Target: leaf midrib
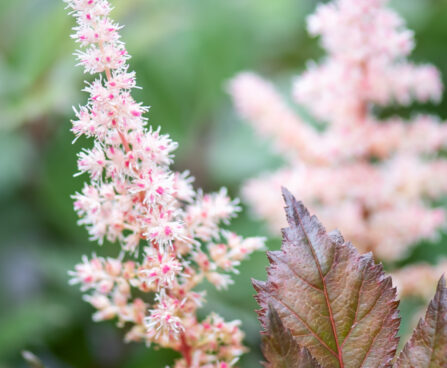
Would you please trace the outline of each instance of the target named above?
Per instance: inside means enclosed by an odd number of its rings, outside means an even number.
[[[325,298],[326,304],[328,308],[330,321],[333,334],[337,349],[337,358],[339,362],[340,368],[344,368],[344,364],[343,360],[342,351],[339,343],[335,325],[335,321],[333,315],[332,308],[330,303],[326,285],[325,278],[322,271],[321,266],[317,257],[313,246],[309,236],[303,224],[299,213],[295,210],[299,224],[307,240],[307,243],[312,254],[312,256],[317,267],[323,286],[323,291]]]

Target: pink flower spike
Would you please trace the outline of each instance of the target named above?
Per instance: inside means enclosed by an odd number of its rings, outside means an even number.
[[[381,260],[394,261],[407,257],[410,248],[422,240],[436,238],[439,230],[446,226],[445,211],[434,209],[429,203],[447,194],[447,160],[438,155],[438,151],[447,147],[447,125],[434,116],[413,115],[410,121],[395,116],[382,121],[375,113],[377,107],[398,104],[407,106],[413,102],[438,102],[442,95],[443,87],[439,72],[433,65],[412,63],[407,59],[414,46],[414,34],[405,27],[403,19],[383,0],[334,0],[318,5],[314,14],[307,18],[308,33],[320,37],[320,44],[328,55],[319,63],[309,63],[307,68],[293,83],[292,94],[300,109],[312,115],[312,121],[320,122],[324,129],[317,129],[301,114],[291,107],[271,83],[250,72],[241,73],[230,82],[229,89],[236,108],[243,119],[249,121],[255,130],[274,143],[274,149],[283,156],[286,163],[280,170],[247,181],[242,191],[244,197],[258,217],[265,219],[273,232],[277,233],[285,224],[280,193],[281,186],[286,187],[309,207],[329,229],[338,229],[363,252],[371,251]],[[210,246],[211,256],[224,267],[232,267],[214,246]],[[238,245],[232,252],[234,261],[246,248]]]
[[[193,356],[199,367],[211,366],[218,367],[221,362],[234,362],[245,350],[242,344],[243,335],[236,321],[226,323],[213,313],[204,323],[210,328],[204,328],[197,318],[197,310],[204,303],[204,294],[195,290],[203,279],[215,280],[216,287],[230,284],[231,280],[227,272],[235,272],[236,263],[242,258],[240,253],[217,253],[219,265],[205,256],[195,263],[194,259],[201,248],[206,252],[207,245],[214,239],[225,236],[222,227],[239,209],[236,201],[229,199],[225,190],[209,196],[209,201],[202,201],[202,193],[194,191],[189,174],[172,171],[173,152],[178,146],[167,135],[146,125],[147,121],[142,115],[149,110],[133,99],[131,92],[136,86],[134,72],[129,72],[127,62],[129,56],[117,32],[121,27],[108,17],[112,8],[108,0],[65,0],[77,21],[74,38],[79,42],[81,48],[76,55],[87,73],[100,75],[84,89],[89,95],[88,103],[77,111],[72,130],[77,138],[83,135],[94,142],[90,149],[83,149],[78,156],[78,175],[88,174],[84,188],[73,196],[75,210],[79,217],[79,224],[86,227],[91,239],[100,243],[118,243],[121,249],[116,258],[86,257],[70,273],[70,284],[80,284],[85,300],[95,308],[94,321],[116,319],[119,327],[129,327],[125,341],[142,341],[148,346],[152,344],[179,351],[184,356],[178,361],[181,366]],[[211,214],[204,219],[199,215],[205,210]],[[217,332],[216,321],[225,327]],[[143,250],[145,257],[138,257]]]

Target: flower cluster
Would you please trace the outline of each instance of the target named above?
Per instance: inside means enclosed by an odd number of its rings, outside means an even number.
[[[437,102],[441,97],[443,88],[438,71],[432,65],[416,65],[406,60],[414,45],[413,36],[396,13],[386,6],[387,0],[335,0],[318,6],[316,12],[308,18],[308,29],[311,34],[321,36],[321,43],[328,55],[321,63],[311,63],[303,74],[293,82],[293,97],[315,120],[309,122],[289,106],[271,84],[253,73],[245,72],[231,80],[229,88],[239,114],[263,136],[272,139],[276,151],[285,157],[287,165],[279,170],[248,181],[243,190],[243,195],[260,217],[266,219],[275,232],[283,226],[280,186],[287,187],[319,216],[328,228],[337,228],[363,251],[372,251],[379,259],[392,261],[405,257],[410,246],[424,238],[436,237],[436,230],[445,225],[445,212],[440,208],[431,208],[430,202],[447,193],[447,161],[436,153],[447,146],[447,124],[442,124],[436,116],[414,115],[409,122],[397,117],[380,120],[374,112],[383,105]]]
[[[134,72],[128,71],[127,61],[129,56],[119,34],[120,27],[109,18],[111,7],[107,0],[65,0],[77,20],[73,37],[83,49],[76,54],[86,73],[100,75],[84,89],[90,96],[87,105],[75,110],[77,118],[73,123],[72,131],[77,138],[81,136],[94,138],[94,146],[79,153],[78,166],[79,174],[88,174],[90,178],[80,193],[74,195],[74,207],[80,217],[79,223],[86,226],[92,240],[100,242],[118,242],[122,248],[118,258],[87,257],[70,272],[74,284],[78,283],[87,294],[84,299],[97,309],[93,320],[118,319],[118,325],[127,328],[126,340],[153,343],[179,351],[183,357],[176,363],[176,367],[230,367],[244,351],[238,321],[226,322],[214,313],[201,322],[196,318],[196,310],[204,302],[204,293],[195,291],[196,286],[205,279],[222,289],[232,282],[229,273],[236,272],[236,266],[252,252],[263,247],[264,240],[260,238],[243,238],[221,228],[239,211],[238,201],[229,199],[225,188],[214,194],[204,194],[193,189],[188,172],[181,173],[172,171],[170,166],[177,144],[157,129],[147,128],[143,114],[149,110],[133,99],[130,92],[136,85]]]

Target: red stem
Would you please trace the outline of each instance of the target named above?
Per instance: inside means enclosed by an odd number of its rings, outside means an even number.
[[[129,144],[123,134],[118,129],[118,133],[123,145],[127,154],[131,150]]]
[[[186,362],[188,367],[190,367],[192,363],[191,350],[191,346],[189,346],[186,340],[185,334],[183,332],[181,335],[181,345],[179,351],[183,356]]]

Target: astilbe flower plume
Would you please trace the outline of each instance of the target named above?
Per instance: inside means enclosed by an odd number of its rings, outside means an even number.
[[[224,288],[232,282],[229,273],[236,272],[236,266],[250,253],[263,247],[263,238],[243,238],[222,228],[222,223],[227,223],[239,209],[237,200],[230,200],[225,189],[213,194],[196,193],[191,184],[192,179],[187,172],[182,173],[171,171],[172,153],[178,145],[157,129],[147,128],[143,115],[148,109],[132,99],[130,92],[136,85],[134,72],[128,71],[128,54],[118,32],[122,28],[108,17],[112,7],[106,0],[65,0],[77,21],[73,37],[82,47],[77,56],[86,73],[100,75],[84,89],[90,94],[88,104],[75,110],[77,118],[73,123],[72,131],[77,138],[82,136],[94,138],[93,148],[83,150],[79,155],[78,164],[79,174],[88,174],[90,178],[80,193],[74,195],[74,207],[80,217],[79,223],[86,226],[92,240],[102,244],[104,240],[120,243],[121,251],[117,258],[87,257],[70,272],[73,284],[79,283],[86,294],[84,299],[97,309],[93,320],[118,319],[118,326],[127,328],[125,340],[152,343],[179,351],[183,357],[177,361],[175,367],[230,367],[245,350],[242,344],[243,333],[239,329],[239,321],[227,322],[214,313],[201,321],[197,319],[196,312],[204,300],[204,293],[195,291],[195,287],[206,278],[218,288]]]
[[[293,82],[293,98],[316,120],[311,123],[293,110],[283,99],[271,83],[250,72],[241,73],[231,81],[229,89],[239,114],[263,136],[272,139],[277,151],[285,157],[287,164],[277,171],[248,181],[243,189],[243,196],[251,205],[255,213],[266,220],[275,232],[283,226],[280,186],[286,186],[318,215],[329,228],[339,228],[362,252],[371,251],[381,260],[394,261],[405,257],[410,247],[422,239],[436,237],[437,229],[445,225],[445,212],[440,208],[433,208],[430,202],[447,193],[447,160],[440,158],[438,152],[447,145],[447,125],[441,123],[436,116],[414,115],[409,121],[396,117],[380,120],[374,112],[379,107],[391,104],[409,105],[413,100],[422,103],[440,101],[443,88],[439,73],[433,65],[416,65],[406,60],[414,46],[413,33],[405,28],[403,20],[389,7],[386,0],[335,0],[330,3],[318,6],[316,12],[308,18],[308,31],[315,36],[321,36],[321,43],[328,55],[319,63],[310,63],[306,71]],[[323,129],[316,128],[315,123],[323,124]]]

